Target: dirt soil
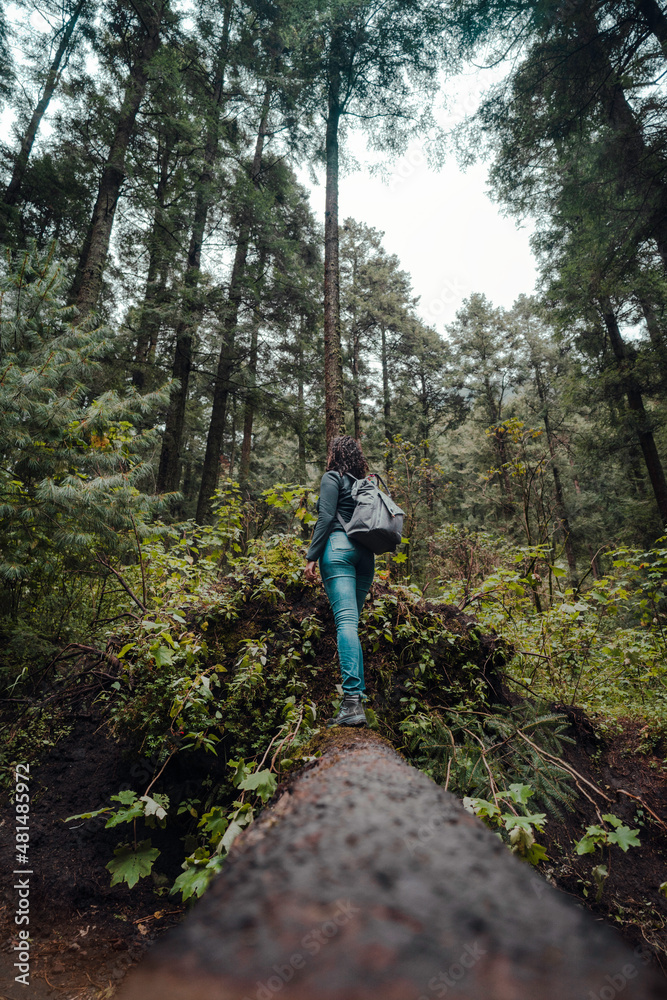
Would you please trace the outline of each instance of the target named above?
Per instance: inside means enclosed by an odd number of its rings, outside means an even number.
[[[579,900],[601,919],[620,930],[630,944],[644,947],[646,955],[667,977],[667,898],[660,888],[667,878],[667,743],[652,745],[645,722],[629,719],[618,720],[621,731],[613,735],[600,736],[581,710],[556,706],[568,715],[576,745],[565,745],[564,758],[584,778],[601,791],[597,793],[588,785],[580,782],[589,797],[579,794],[574,810],[561,820],[551,816],[540,841],[545,845],[550,860],[541,867],[554,885]],[[599,823],[596,806],[600,813],[613,813],[630,828],[639,830],[640,847],[630,847],[626,853],[616,846],[577,857],[572,845],[582,837],[586,826]],[[602,863],[609,871],[599,903],[595,900],[597,889],[593,882],[592,869]]]
[[[31,971],[29,991],[13,979],[18,926],[14,922],[18,896],[13,887],[23,875],[15,876],[14,815],[4,808],[0,820],[0,865],[2,890],[0,894],[0,997],[4,1000],[55,998],[87,1000],[110,997],[129,966],[139,959],[149,944],[165,929],[181,918],[185,909],[149,879],[140,880],[131,891],[125,884],[110,888],[110,875],[105,867],[119,838],[117,830],[104,830],[104,818],[66,826],[63,820],[71,815],[108,804],[108,796],[136,784],[141,765],[122,760],[121,750],[91,714],[76,715],[73,732],[32,767],[29,860],[30,901]],[[179,845],[166,844],[156,867],[173,879],[178,872]]]

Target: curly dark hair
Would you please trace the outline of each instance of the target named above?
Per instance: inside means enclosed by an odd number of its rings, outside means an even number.
[[[358,479],[362,479],[367,476],[369,469],[368,463],[363,453],[360,443],[354,437],[347,435],[334,437],[329,445],[326,471],[337,471],[342,474],[347,473]]]

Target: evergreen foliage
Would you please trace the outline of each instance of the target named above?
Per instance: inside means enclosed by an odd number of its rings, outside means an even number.
[[[3,526],[0,548],[0,575],[4,613],[28,625],[42,632],[35,600],[40,591],[59,588],[58,578],[74,569],[80,578],[94,571],[95,562],[124,557],[139,545],[147,524],[160,509],[161,501],[147,492],[154,475],[149,460],[157,441],[156,431],[140,427],[165,400],[165,391],[142,395],[133,389],[122,393],[104,387],[104,362],[110,352],[110,331],[91,322],[77,323],[76,309],[63,303],[66,278],[52,248],[42,255],[34,248],[7,260],[1,280],[0,347],[0,514]],[[57,644],[62,637],[57,634],[48,638]]]

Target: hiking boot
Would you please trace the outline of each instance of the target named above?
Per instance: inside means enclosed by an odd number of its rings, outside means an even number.
[[[330,728],[336,726],[351,726],[355,727],[366,726],[367,722],[361,699],[361,693],[345,693],[338,712],[336,716],[327,722],[327,727]]]

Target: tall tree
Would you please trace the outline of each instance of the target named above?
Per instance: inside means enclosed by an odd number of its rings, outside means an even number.
[[[117,117],[113,139],[102,171],[95,205],[70,291],[70,297],[83,317],[96,306],[101,287],[119,195],[126,175],[125,164],[129,144],[133,134],[138,113],[148,86],[151,63],[160,45],[160,33],[169,8],[169,0],[140,0],[133,9],[136,13],[131,63],[120,108]]]
[[[566,502],[561,467],[562,449],[557,433],[558,412],[557,407],[558,391],[555,383],[564,379],[566,353],[557,343],[553,334],[544,324],[543,312],[535,300],[520,296],[507,320],[515,327],[517,343],[523,356],[526,381],[532,382],[536,398],[536,410],[544,426],[550,459],[551,471],[554,483],[555,505],[558,518],[556,533],[563,545],[571,577],[574,581],[577,568],[570,514]]]
[[[49,47],[52,53],[51,59],[45,74],[39,97],[27,122],[19,141],[19,148],[15,158],[12,173],[2,199],[5,208],[15,205],[19,199],[22,185],[30,155],[40,126],[61,78],[71,52],[76,42],[76,33],[80,23],[84,19],[89,20],[95,9],[94,0],[75,0],[60,7],[55,14],[59,15]],[[0,240],[6,239],[7,214],[5,211],[0,232]]]
[[[238,224],[238,234],[227,299],[221,325],[221,340],[214,386],[212,409],[208,432],[196,519],[200,524],[209,518],[211,510],[211,500],[217,484],[220,452],[223,438],[229,390],[230,371],[234,364],[234,340],[243,293],[247,258],[250,242],[253,208],[253,194],[249,190],[243,203]],[[250,185],[255,191],[259,188],[262,169],[262,159],[267,132],[272,86],[267,82],[264,91],[254,153],[249,172]]]
[[[206,92],[206,129],[200,169],[196,184],[196,196],[187,257],[180,314],[176,330],[172,375],[176,382],[167,411],[158,474],[158,488],[162,491],[176,491],[179,485],[181,449],[183,438],[185,411],[192,365],[193,340],[203,314],[203,306],[199,294],[202,252],[208,217],[218,195],[215,183],[216,169],[219,165],[220,147],[225,125],[225,108],[228,95],[225,91],[225,80],[230,54],[230,36],[233,8],[233,0],[225,0],[217,44]]]
[[[192,163],[200,146],[201,117],[197,113],[193,92],[200,86],[192,67],[196,60],[189,44],[184,52],[177,47],[163,46],[154,61],[153,71],[160,86],[151,86],[142,119],[142,127],[133,146],[131,165],[132,174],[131,211],[124,214],[117,231],[116,248],[120,268],[132,276],[128,294],[135,299],[137,276],[143,271],[145,275],[144,291],[140,303],[134,302],[125,317],[125,324],[132,334],[134,361],[131,380],[139,389],[153,381],[155,362],[160,334],[173,327],[173,311],[178,302],[179,280],[187,247],[182,246],[181,233],[187,230],[191,220]]]
[[[299,45],[295,47],[295,72],[306,83],[298,99],[309,109],[318,108],[325,121],[323,156],[326,170],[324,302],[325,414],[327,442],[344,429],[344,415],[340,307],[338,191],[341,127],[346,118],[356,120],[368,131],[374,146],[396,152],[405,148],[409,136],[428,120],[428,108],[437,88],[437,71],[447,50],[440,35],[444,21],[442,3],[425,0],[330,0],[324,5],[308,0],[296,0],[291,7],[294,28],[299,34]]]
[[[606,329],[613,354],[616,360],[627,399],[629,413],[643,456],[663,526],[667,526],[667,481],[655,441],[650,418],[646,411],[641,391],[633,372],[632,357],[622,338],[618,322],[611,299],[607,296],[601,296],[597,303]]]
[[[8,36],[7,23],[4,4],[0,2],[0,102],[4,101],[11,92],[11,84],[13,77],[13,63]]]
[[[403,374],[400,363],[406,358],[407,340],[418,325],[415,312],[416,300],[413,294],[409,275],[401,269],[398,257],[387,254],[382,244],[383,233],[348,217],[341,228],[340,245],[341,304],[342,329],[348,344],[348,365],[350,369],[350,390],[355,436],[362,432],[361,403],[364,396],[368,397],[370,388],[361,379],[370,380],[373,362],[380,365],[382,376],[382,388],[377,393],[383,417],[382,425],[385,439],[392,441],[392,395]]]
[[[466,300],[447,330],[454,354],[453,362],[461,388],[475,406],[477,418],[484,423],[491,437],[503,498],[504,513],[509,517],[512,513],[512,489],[507,469],[506,432],[503,424],[508,394],[516,384],[518,379],[515,343],[502,311],[494,308],[484,295],[475,293]]]

